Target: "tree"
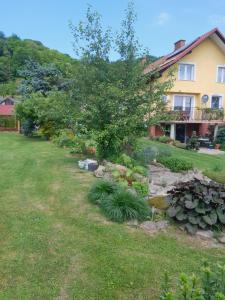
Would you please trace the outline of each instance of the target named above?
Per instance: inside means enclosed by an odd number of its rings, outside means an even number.
[[[44,64],[42,65],[35,61],[30,59],[26,61],[25,68],[18,72],[23,79],[20,86],[19,91],[22,95],[27,95],[38,92],[44,94],[42,95],[47,95],[48,92],[54,90],[65,90],[67,87],[67,82],[63,77],[61,73],[54,64]]]
[[[114,155],[118,155],[122,150],[132,148],[138,135],[140,135],[149,123],[149,118],[155,117],[158,113],[158,107],[165,108],[165,104],[162,100],[162,96],[170,86],[170,81],[165,84],[157,83],[153,83],[149,80],[150,76],[145,76],[143,71],[147,63],[140,63],[140,57],[144,55],[138,42],[135,36],[134,24],[136,19],[133,4],[130,3],[126,12],[125,20],[122,22],[121,31],[116,38],[115,46],[120,56],[119,61],[112,63],[109,59],[109,55],[112,48],[110,30],[103,30],[101,23],[101,16],[89,7],[88,8],[86,18],[86,23],[81,22],[76,26],[71,25],[72,30],[75,40],[75,49],[81,60],[79,71],[77,75],[74,87],[74,99],[80,108],[80,118],[79,122],[85,126],[88,130],[93,132],[96,138],[98,151],[100,158],[107,158]]]

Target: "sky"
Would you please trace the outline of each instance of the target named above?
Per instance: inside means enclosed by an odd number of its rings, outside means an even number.
[[[65,0],[0,0],[0,8],[1,12],[0,21],[0,31],[2,31],[8,36],[14,33],[23,39],[32,39],[41,41],[44,45],[75,57],[72,45],[73,39],[68,24],[70,20],[74,25],[84,18],[88,3],[102,15],[104,27],[109,26],[114,30],[119,30],[121,22],[124,16],[124,11],[127,6],[128,0]],[[150,50],[150,54],[157,56],[161,56],[172,51],[174,46],[174,42],[180,39],[191,41],[200,35],[217,26],[225,35],[225,0],[190,0],[186,1],[178,0],[134,0],[135,8],[137,13],[136,32],[139,39],[142,45]]]

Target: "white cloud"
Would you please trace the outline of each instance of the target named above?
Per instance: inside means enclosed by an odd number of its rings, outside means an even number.
[[[171,15],[169,13],[165,12],[161,12],[157,17],[156,21],[157,25],[162,26],[163,26],[169,22],[171,18]]]
[[[215,25],[225,24],[225,15],[218,15],[214,14],[214,15],[209,16],[210,23],[214,24]]]

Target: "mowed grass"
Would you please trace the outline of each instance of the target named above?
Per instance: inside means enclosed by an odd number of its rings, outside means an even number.
[[[194,167],[199,169],[202,170],[205,175],[221,183],[225,184],[225,152],[221,155],[215,155],[201,154],[194,151],[190,151],[175,147],[168,144],[165,144],[150,140],[146,138],[142,138],[139,143],[141,147],[155,146],[162,149],[170,149],[173,157],[187,160],[191,162],[192,162]]]
[[[165,270],[175,279],[180,272],[198,272],[203,260],[206,259],[212,262],[225,262],[224,249],[210,249],[193,242],[186,234],[170,232],[152,236],[146,234],[139,229],[132,229],[124,224],[117,224],[109,222],[102,216],[98,208],[90,204],[86,198],[87,191],[94,179],[91,174],[79,170],[76,165],[76,159],[70,156],[66,150],[60,149],[49,142],[29,139],[13,133],[0,133],[0,155],[1,159],[0,170],[0,299],[101,299],[159,299],[160,290]]]

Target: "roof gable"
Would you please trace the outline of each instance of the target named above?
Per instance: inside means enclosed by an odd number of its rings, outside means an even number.
[[[14,106],[12,105],[0,105],[0,116],[9,116],[13,115]]]
[[[169,54],[164,56],[158,60],[146,67],[144,71],[145,75],[155,70],[162,72],[169,68],[171,66],[178,62],[181,59],[188,54],[195,48],[208,38],[211,38],[221,49],[225,54],[225,36],[220,32],[218,28],[215,28],[210,31],[204,34],[196,39],[190,43],[176,50]]]

